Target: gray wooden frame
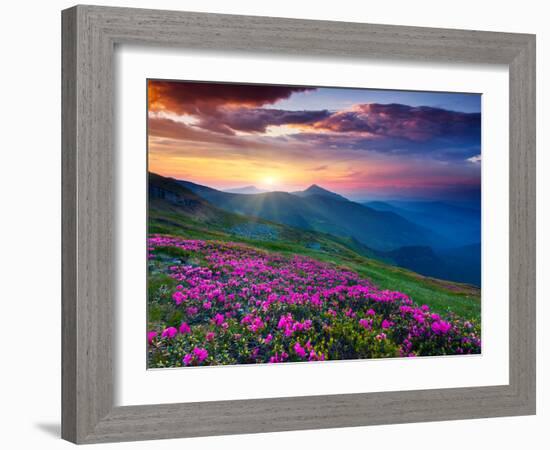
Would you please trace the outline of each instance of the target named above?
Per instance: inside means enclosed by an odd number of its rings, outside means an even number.
[[[535,414],[535,35],[519,34],[225,15],[88,6],[76,6],[62,12],[62,148],[63,237],[62,254],[62,438],[78,443],[87,443],[261,432]],[[313,55],[334,58],[385,58],[423,61],[504,64],[509,67],[510,97],[510,377],[508,385],[499,386],[231,401],[114,407],[112,356],[114,296],[113,227],[114,206],[113,81],[113,54],[115,45],[124,43],[290,55]]]

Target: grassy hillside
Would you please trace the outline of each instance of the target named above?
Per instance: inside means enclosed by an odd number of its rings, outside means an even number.
[[[442,313],[450,310],[465,318],[480,319],[480,290],[472,286],[429,278],[410,271],[386,264],[371,257],[368,249],[351,239],[339,238],[318,232],[302,230],[264,220],[227,212],[213,206],[189,190],[166,178],[150,175],[149,223],[149,233],[159,233],[195,239],[241,242],[257,248],[285,254],[299,254],[347,268],[370,280],[382,289],[398,290],[407,294],[418,304],[427,304],[432,310]]]

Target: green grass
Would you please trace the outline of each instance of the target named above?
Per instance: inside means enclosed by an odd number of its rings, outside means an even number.
[[[371,257],[363,248],[359,248],[352,240],[335,237],[321,233],[305,231],[261,220],[257,223],[267,224],[278,231],[278,240],[262,240],[248,239],[231,233],[229,229],[233,226],[251,220],[246,217],[228,213],[221,213],[212,219],[197,221],[178,213],[151,208],[149,212],[149,233],[156,233],[180,236],[190,239],[198,239],[241,242],[260,249],[287,254],[299,254],[347,268],[370,280],[380,288],[404,292],[419,305],[426,304],[434,311],[442,314],[451,311],[466,319],[480,320],[481,311],[480,290],[474,286],[429,278],[399,267],[392,266]],[[317,243],[320,249],[310,248],[308,243]]]

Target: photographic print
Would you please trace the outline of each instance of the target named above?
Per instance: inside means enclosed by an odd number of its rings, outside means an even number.
[[[147,81],[148,196],[147,275],[147,367],[152,369],[182,367],[481,354],[481,94],[223,83],[151,79]]]

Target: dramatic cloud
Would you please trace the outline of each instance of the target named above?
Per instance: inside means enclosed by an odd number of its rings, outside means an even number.
[[[180,122],[165,118],[149,117],[148,122],[148,134],[149,138],[166,139],[177,141],[181,146],[184,143],[191,143],[196,146],[198,143],[221,147],[234,147],[246,149],[249,148],[259,149],[266,148],[273,148],[274,144],[269,139],[258,137],[254,139],[247,139],[241,136],[235,136],[232,132],[228,133],[212,133],[211,130],[201,128],[197,126],[189,126]]]
[[[230,128],[237,131],[254,132],[265,132],[268,126],[312,124],[330,116],[330,112],[326,110],[316,111],[290,111],[274,109],[240,108],[240,109],[221,110],[213,119],[221,121],[225,125]],[[200,124],[201,127],[205,128],[204,124]]]
[[[274,103],[280,100],[289,98],[294,93],[315,90],[311,88],[281,86],[228,84],[191,82],[159,81],[152,80],[148,81],[148,99],[150,111],[170,111],[176,114],[202,114],[213,111],[222,106],[236,106],[257,107]]]
[[[337,112],[313,125],[315,129],[340,133],[355,133],[364,134],[368,137],[391,138],[399,138],[417,142],[424,142],[437,137],[452,138],[479,139],[481,127],[481,118],[479,113],[465,113],[424,106],[416,107],[399,104],[384,104],[371,103],[355,105],[352,109]]]
[[[351,108],[335,112],[321,120],[299,126],[300,133],[292,135],[292,139],[302,142],[308,142],[312,145],[328,147],[338,150],[345,148],[385,153],[389,155],[422,154],[438,159],[463,160],[479,154],[481,137],[481,118],[479,113],[464,113],[429,107],[414,107],[398,104],[389,104],[385,105],[372,103],[355,105]]]

